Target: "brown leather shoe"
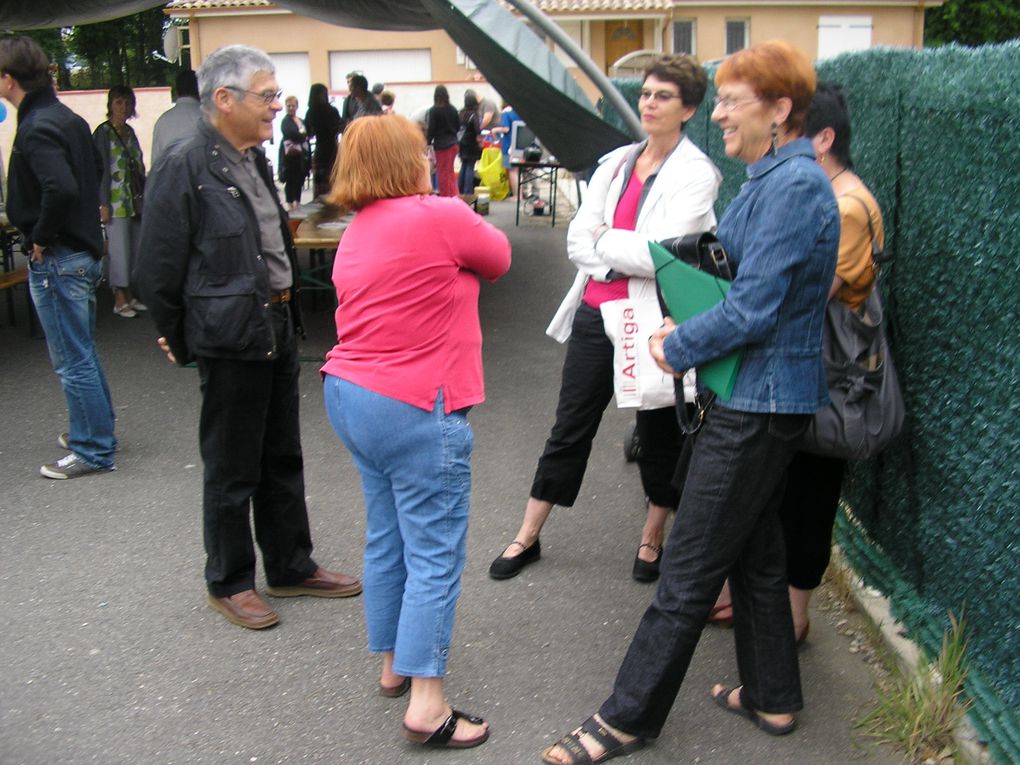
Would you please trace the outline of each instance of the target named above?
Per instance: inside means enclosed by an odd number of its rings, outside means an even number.
[[[279,616],[258,595],[253,588],[227,597],[216,597],[211,594],[206,598],[209,606],[220,613],[232,623],[249,629],[258,630],[273,626],[279,622]]]
[[[266,591],[270,596],[277,597],[311,596],[329,598],[338,598],[356,596],[362,592],[362,585],[359,579],[341,573],[329,571],[320,567],[316,571],[313,576],[293,586],[267,586]]]

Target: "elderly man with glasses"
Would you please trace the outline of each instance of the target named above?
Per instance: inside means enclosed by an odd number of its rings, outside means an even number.
[[[261,143],[271,137],[274,118],[282,108],[273,62],[260,50],[240,45],[221,48],[210,55],[197,72],[203,117],[195,138],[176,144],[150,177],[147,189],[147,207],[158,213],[144,218],[135,281],[160,334],[158,345],[177,364],[197,363],[202,394],[199,435],[204,471],[203,514],[208,604],[233,623],[253,630],[273,626],[280,618],[255,591],[255,554],[249,517],[252,512],[270,596],[352,597],[362,591],[359,579],[320,568],[311,558],[312,546],[306,507],[299,427],[299,364],[296,337],[301,332],[295,252],[286,215],[278,199]]]

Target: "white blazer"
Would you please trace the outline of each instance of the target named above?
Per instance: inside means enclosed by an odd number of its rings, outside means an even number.
[[[629,294],[632,299],[655,295],[654,267],[647,245],[649,241],[659,241],[691,233],[715,230],[717,220],[713,208],[722,176],[712,161],[684,135],[678,145],[663,164],[640,210],[634,231],[612,228],[615,209],[623,191],[624,167],[632,151],[635,156],[644,144],[620,147],[603,157],[589,184],[586,196],[568,229],[567,246],[568,256],[578,269],[575,279],[547,329],[547,334],[563,344],[569,338],[572,322],[588,280],[606,281],[610,270],[629,275]],[[602,224],[611,227],[595,242],[591,234]],[[688,394],[693,398],[693,381],[684,379]]]

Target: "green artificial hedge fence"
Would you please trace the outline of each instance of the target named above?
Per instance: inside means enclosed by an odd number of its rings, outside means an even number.
[[[819,78],[842,83],[852,115],[854,167],[880,201],[886,221],[887,245],[897,256],[880,281],[891,319],[891,342],[908,411],[904,435],[875,460],[851,465],[842,495],[848,512],[837,520],[837,539],[864,580],[890,597],[894,614],[931,657],[939,651],[949,612],[966,615],[970,675],[966,690],[973,703],[971,718],[998,762],[1020,764],[1020,379],[1020,41],[972,49],[951,46],[928,50],[874,49],[819,63]],[[721,213],[746,178],[744,165],[724,157],[719,129],[710,123],[713,86],[688,128],[690,137],[711,156],[725,176],[716,210]],[[616,83],[635,106],[640,81],[620,80]]]

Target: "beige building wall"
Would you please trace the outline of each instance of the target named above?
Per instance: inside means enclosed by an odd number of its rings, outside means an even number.
[[[142,148],[146,167],[150,167],[152,133],[155,122],[162,113],[172,106],[170,87],[135,88],[137,117],[128,122],[135,131]],[[59,100],[80,116],[84,118],[92,131],[106,119],[107,90],[89,90],[87,91],[71,91],[58,93]],[[9,163],[10,153],[17,127],[16,111],[10,103],[4,102],[8,112],[6,120],[0,124],[0,151],[3,157],[4,181]]]
[[[243,42],[271,53],[308,52],[310,82],[325,82],[332,92],[345,92],[346,83],[330,82],[329,54],[334,51],[432,49],[432,79],[437,82],[457,82],[476,81],[481,78],[477,71],[457,63],[456,46],[444,31],[416,32],[384,32],[336,26],[289,13],[275,12],[266,14],[195,15],[191,26],[192,64],[196,69],[210,52],[222,46]],[[368,79],[372,82],[371,72],[367,72]]]
[[[814,60],[818,54],[818,22],[820,16],[870,16],[872,20],[872,46],[920,47],[922,41],[917,30],[917,19],[919,12],[912,8],[887,8],[862,5],[818,5],[784,9],[745,5],[736,5],[723,8],[698,8],[696,15],[677,8],[674,12],[674,19],[696,19],[697,57],[704,62],[725,57],[725,32],[727,20],[749,19],[749,41],[751,45],[780,37],[800,48]],[[672,47],[671,28],[667,34],[666,49]]]

